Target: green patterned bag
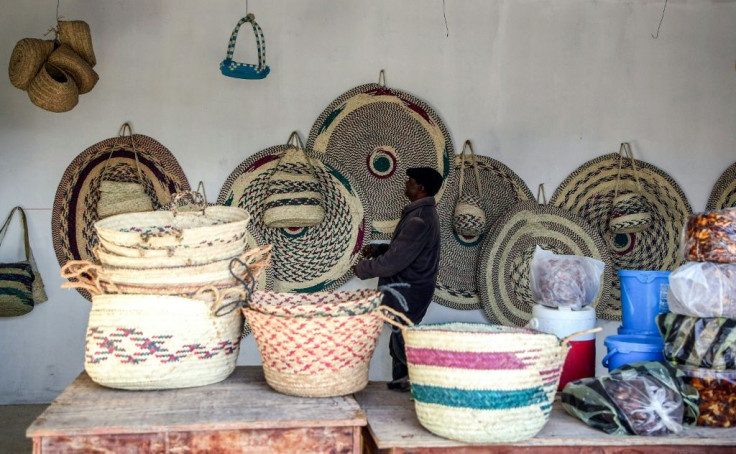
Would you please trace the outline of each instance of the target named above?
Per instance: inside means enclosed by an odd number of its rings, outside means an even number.
[[[703,318],[693,317],[672,313],[658,314],[656,321],[664,341],[663,355],[665,359],[675,364],[685,365],[700,368],[719,370],[729,370],[736,369],[736,320],[722,317]]]

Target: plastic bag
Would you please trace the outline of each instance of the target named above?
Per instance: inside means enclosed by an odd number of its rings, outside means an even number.
[[[567,412],[589,425],[610,434],[621,435],[663,435],[682,432],[683,425],[693,425],[698,417],[698,390],[684,383],[681,372],[670,365],[662,362],[640,362],[626,365],[613,371],[609,376],[576,380],[567,384],[563,390],[561,398],[563,407]]]
[[[605,266],[603,262],[593,258],[571,255],[559,255],[536,246],[530,267],[530,282],[533,298],[537,303],[550,307],[568,307],[574,310],[578,310],[590,304],[599,292],[602,273]]]
[[[697,422],[698,426],[725,427],[736,427],[736,370],[721,371],[683,366],[677,367],[684,375],[684,381],[699,391],[700,397],[699,408],[700,412]]]
[[[717,317],[736,318],[736,263],[725,264],[708,262],[689,262],[673,271],[669,277],[668,303],[670,311],[680,314],[697,317]]]
[[[664,341],[663,355],[666,360],[681,365],[717,370],[736,369],[736,320],[721,317],[707,318],[692,317],[670,312],[665,314],[659,314],[656,319],[657,325]]]

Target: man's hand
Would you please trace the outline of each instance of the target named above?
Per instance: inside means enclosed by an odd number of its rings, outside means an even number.
[[[371,258],[372,256],[373,250],[373,246],[370,244],[366,244],[361,250],[362,255],[366,258]]]

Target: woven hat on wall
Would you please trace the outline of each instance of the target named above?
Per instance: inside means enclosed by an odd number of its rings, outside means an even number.
[[[680,237],[688,216],[693,212],[685,194],[672,177],[662,170],[644,161],[637,160],[638,179],[650,208],[651,225],[643,232],[615,234],[610,231],[609,220],[619,167],[619,153],[610,153],[584,163],[564,180],[551,197],[550,204],[570,211],[581,217],[601,235],[611,258],[614,272],[609,305],[615,305],[620,312],[620,284],[616,272],[620,270],[673,270],[681,264]],[[620,184],[636,185],[633,176],[627,174]]]
[[[112,148],[118,147],[109,163],[108,173],[113,174],[117,180],[138,181],[138,177],[134,153],[129,143],[121,143],[117,136],[93,145],[78,155],[65,170],[57,189],[52,212],[52,237],[57,258],[62,267],[68,260],[86,260],[95,261],[94,248],[98,243],[96,232],[93,225],[98,219],[97,208],[101,178]],[[177,161],[170,151],[157,141],[145,135],[133,134],[144,185],[146,192],[153,202],[154,210],[170,202],[173,193],[191,190],[188,181]],[[84,296],[89,297],[85,291]]]
[[[373,210],[373,238],[378,239],[390,239],[405,204],[404,194],[407,169],[413,167],[433,167],[446,179],[449,172],[449,160],[454,152],[452,141],[445,125],[436,113],[423,101],[405,92],[386,87],[381,73],[380,83],[359,86],[339,96],[321,113],[311,129],[307,143],[307,149],[326,156],[338,162],[365,190]],[[439,202],[443,193],[442,187],[435,197]]]
[[[329,158],[308,153],[312,160],[316,177],[322,187],[323,205],[325,216],[321,223],[313,227],[295,228],[267,228],[264,223],[264,210],[270,176],[274,172],[281,155],[289,149],[290,145],[279,145],[262,150],[243,161],[229,176],[219,194],[218,204],[243,208],[252,215],[250,225],[273,247],[271,264],[274,278],[274,290],[282,292],[309,292],[335,290],[353,276],[351,268],[358,258],[362,247],[370,241],[370,209],[366,205],[365,195],[356,181],[339,165]]]
[[[49,55],[48,62],[60,69],[72,77],[78,88],[79,94],[85,94],[92,90],[99,79],[98,75],[92,68],[86,60],[72,50],[70,46],[66,44],[62,44]]]
[[[736,163],[734,163],[725,170],[718,179],[711,191],[706,207],[706,211],[711,211],[724,209],[734,207],[736,207]]]
[[[31,82],[27,92],[29,97],[33,104],[45,110],[57,113],[65,112],[74,108],[78,102],[79,93],[78,88],[73,78],[64,71],[48,62],[45,62],[42,66],[38,73]]]
[[[554,206],[539,204],[533,200],[519,203],[507,213],[499,218],[483,240],[482,250],[477,269],[478,285],[482,306],[491,323],[513,326],[524,326],[530,320],[535,303],[530,286],[530,264],[537,245],[558,254],[590,257],[603,261],[605,265],[600,291],[591,304],[596,310],[597,317],[609,320],[620,319],[620,305],[611,305],[608,300],[613,273],[610,256],[599,233],[582,219],[570,212]]]
[[[59,41],[63,44],[67,44],[93,68],[96,64],[96,59],[92,45],[92,40],[90,28],[85,21],[58,21]]]
[[[9,77],[12,85],[22,90],[27,90],[31,82],[54,49],[54,42],[49,40],[44,40],[32,38],[25,38],[17,42],[11,54],[9,65]]]
[[[486,217],[484,233],[478,236],[462,236],[453,230],[452,218],[458,196],[458,188],[460,157],[455,156],[453,169],[446,181],[446,190],[437,207],[440,220],[441,251],[438,275],[434,296],[434,301],[442,305],[456,309],[481,309],[481,302],[476,281],[476,267],[485,234],[497,220],[519,202],[533,199],[533,195],[523,180],[504,164],[499,161],[486,156],[476,156],[483,196],[480,200]],[[470,163],[465,161],[465,172],[471,172]]]

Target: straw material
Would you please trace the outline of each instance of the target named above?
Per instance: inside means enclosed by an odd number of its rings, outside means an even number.
[[[114,215],[135,212],[153,211],[153,205],[142,184],[133,182],[122,182],[103,180],[100,184],[100,198],[98,204],[98,216],[103,219]]]
[[[461,159],[456,155],[454,162],[454,166],[446,183],[446,192],[438,204],[438,215],[443,221],[440,225],[441,249],[439,269],[433,300],[440,304],[454,309],[469,310],[482,308],[476,275],[476,269],[484,236],[499,218],[513,207],[519,201],[530,200],[534,198],[532,193],[522,179],[503,163],[485,156],[476,156],[482,191],[481,204],[486,220],[482,236],[464,236],[457,233],[450,222],[443,222],[452,218],[458,197],[459,180]],[[465,161],[466,172],[472,171],[470,163]],[[473,184],[467,188],[473,190]]]
[[[620,282],[617,275],[618,270],[675,270],[683,261],[680,249],[680,238],[688,217],[692,210],[685,194],[676,182],[667,173],[651,164],[640,160],[636,161],[638,179],[642,195],[646,196],[652,223],[646,230],[636,233],[615,234],[610,230],[609,219],[616,190],[619,165],[619,153],[610,153],[584,163],[564,180],[551,197],[550,204],[571,212],[581,217],[601,235],[611,258],[613,279],[610,291],[609,305],[615,312],[608,311],[614,318],[602,316],[598,310],[599,318],[618,319],[620,312]],[[622,175],[618,185],[619,191],[635,192],[636,182],[632,174]],[[631,168],[631,164],[624,161],[624,168]]]
[[[22,90],[27,90],[31,82],[37,74],[49,55],[53,50],[54,46],[54,42],[32,38],[24,38],[16,43],[11,55],[9,66],[9,77],[12,85]]]
[[[263,150],[246,159],[231,173],[220,192],[218,199],[219,204],[244,208],[252,217],[250,224],[273,248],[274,289],[278,291],[303,293],[336,289],[354,275],[351,268],[360,256],[361,248],[371,241],[370,222],[370,207],[365,205],[365,195],[356,181],[337,164],[328,159],[320,161],[311,156],[315,175],[322,189],[325,218],[318,226],[304,228],[276,229],[266,227],[264,220],[265,202],[268,192],[269,179],[283,153],[288,149],[289,145],[280,145]]]
[[[480,236],[485,230],[486,217],[482,205],[481,199],[483,196],[476,156],[470,140],[466,140],[460,156],[460,180],[458,186],[458,190],[459,196],[456,203],[453,215],[453,229],[458,234],[464,236]],[[472,171],[471,177],[474,181],[473,187],[477,190],[474,192],[464,190],[464,185],[465,165],[468,158],[465,151],[469,149],[469,160]]]
[[[47,62],[41,68],[28,87],[28,94],[31,101],[37,106],[45,110],[57,113],[65,112],[72,109],[77,105],[79,92],[76,84],[72,78],[62,70]]]
[[[470,323],[447,323],[403,328],[412,394],[420,423],[430,431],[440,436],[466,442],[515,442],[531,438],[542,428],[550,413],[568,347],[566,341],[561,346],[556,336],[525,329]]]
[[[363,289],[363,290],[335,292],[317,292],[309,294],[302,294],[256,291],[253,295],[248,307],[259,312],[272,315],[302,317],[321,316],[354,315],[361,315],[375,310],[380,304],[382,300],[382,293],[375,290]]]
[[[711,191],[706,207],[706,211],[722,210],[727,208],[736,207],[736,163],[733,163],[721,174]]]
[[[89,25],[83,21],[58,21],[59,35],[59,39],[62,44],[67,44],[93,68],[96,64],[96,58],[93,50],[92,43],[91,33]]]
[[[237,310],[221,316],[214,315],[220,302],[208,303],[199,300],[168,296],[142,295],[99,295],[94,297],[86,335],[85,369],[94,382],[107,387],[134,390],[146,390],[180,388],[206,385],[224,380],[233,372],[238,355],[243,322],[241,313]]]
[[[62,44],[48,56],[48,62],[59,68],[71,76],[78,88],[80,95],[87,93],[92,90],[99,79],[98,75],[87,62],[68,45]]]
[[[352,175],[364,189],[369,197],[368,202],[373,208],[373,236],[377,239],[390,239],[405,205],[404,198],[397,196],[404,193],[407,168],[415,167],[433,167],[446,179],[450,169],[450,158],[454,152],[453,142],[443,122],[427,103],[405,92],[377,84],[367,84],[356,87],[341,95],[326,107],[314,123],[309,135],[306,148],[329,157],[343,165],[348,174]],[[437,201],[442,200],[444,185],[435,196]]]

